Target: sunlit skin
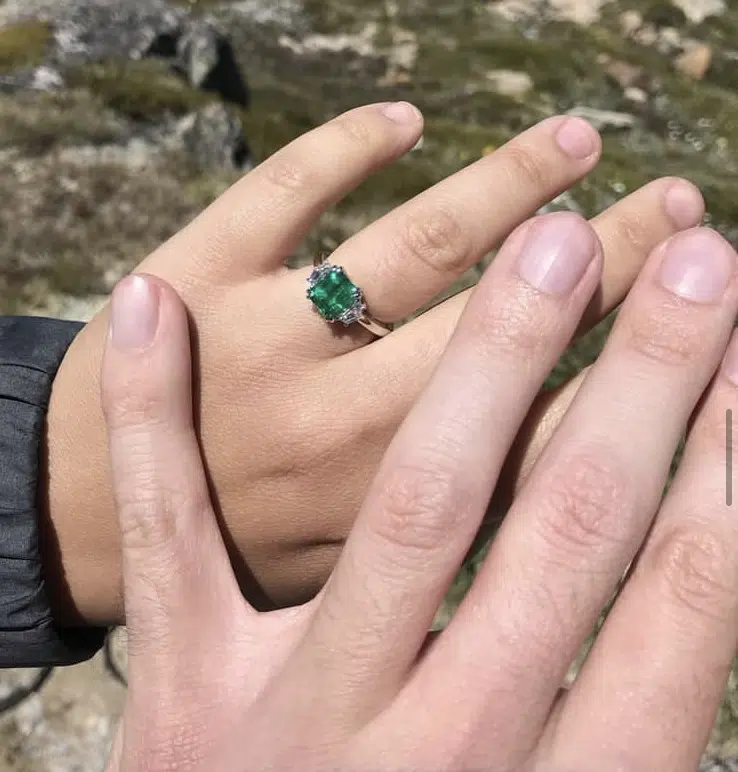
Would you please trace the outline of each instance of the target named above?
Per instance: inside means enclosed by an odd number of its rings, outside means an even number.
[[[322,319],[305,295],[310,268],[289,271],[283,264],[322,213],[370,174],[414,147],[423,130],[423,119],[413,107],[402,103],[357,108],[302,136],[251,171],[189,225],[144,260],[136,269],[167,281],[186,303],[193,335],[196,422],[215,506],[242,588],[257,607],[285,606],[309,598],[321,587],[333,566],[388,443],[434,370],[470,295],[463,292],[378,341],[356,324],[346,330]],[[406,318],[445,289],[549,200],[578,181],[596,165],[600,151],[599,136],[582,120],[554,116],[359,231],[330,256],[361,290],[374,317],[390,324]],[[48,484],[42,502],[45,569],[57,617],[63,624],[123,622],[119,535],[114,512],[98,376],[109,316],[107,306],[77,337],[62,365],[53,387],[44,457]],[[578,327],[584,332],[621,301],[649,252],[665,238],[701,222],[704,202],[690,183],[668,177],[649,184],[591,220],[604,252],[603,274]],[[534,404],[501,487],[514,491],[577,389],[575,383],[553,397]]]

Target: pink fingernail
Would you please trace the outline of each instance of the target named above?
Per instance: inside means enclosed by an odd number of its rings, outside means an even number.
[[[704,212],[704,202],[700,193],[694,186],[684,181],[679,180],[670,186],[666,192],[664,199],[664,207],[667,214],[678,229],[685,229],[696,226],[701,222]]]
[[[394,102],[384,106],[381,110],[385,116],[395,123],[404,124],[416,123],[422,119],[422,114],[415,106],[407,102]]]
[[[568,212],[559,212],[543,217],[531,227],[520,254],[518,268],[521,277],[535,288],[548,294],[566,294],[574,290],[579,283],[596,253],[596,241],[590,226],[578,215]]]
[[[598,135],[594,128],[582,118],[571,117],[564,121],[557,131],[555,137],[557,143],[564,153],[577,160],[584,160],[596,152],[598,145]]]
[[[706,304],[718,302],[722,297],[731,279],[735,269],[735,254],[731,247],[715,232],[707,229],[698,229],[680,234],[673,238],[667,247],[660,271],[660,281],[666,289],[681,297],[694,302]]]
[[[156,335],[159,319],[159,290],[152,281],[142,275],[131,275],[120,281],[114,289],[111,300],[111,312],[110,333],[112,342],[120,351],[132,351],[145,348],[150,345]]]
[[[738,333],[734,332],[724,357],[722,368],[723,372],[726,376],[734,385],[738,386]]]

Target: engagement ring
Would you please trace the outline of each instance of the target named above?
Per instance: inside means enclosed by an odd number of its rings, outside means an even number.
[[[357,322],[374,335],[381,337],[389,333],[392,328],[374,319],[368,311],[362,291],[349,278],[342,267],[331,264],[321,257],[315,257],[314,269],[308,278],[307,296],[324,319],[331,323],[341,322],[345,327]]]

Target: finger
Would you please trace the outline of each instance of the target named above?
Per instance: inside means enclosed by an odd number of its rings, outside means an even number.
[[[538,459],[564,418],[592,367],[588,367],[558,388],[541,393],[534,402],[524,421],[507,457],[488,511],[488,518],[494,520],[489,525],[498,524],[529,477]]]
[[[344,243],[331,255],[331,261],[344,267],[349,277],[364,293],[369,311],[383,322],[394,322],[410,314],[450,285],[541,206],[590,171],[596,165],[601,145],[599,136],[591,126],[581,119],[558,116],[546,120],[515,138],[494,153],[481,159],[397,208]]]
[[[704,215],[704,200],[699,190],[689,181],[677,178],[662,178],[646,185],[607,209],[590,222],[603,245],[605,260],[600,288],[584,315],[577,334],[583,334],[620,304],[630,289],[652,250],[665,240],[676,233],[699,225]]]
[[[553,737],[545,768],[580,768],[595,748],[602,768],[659,769],[689,772],[696,769],[708,739],[729,673],[738,634],[738,525],[726,486],[727,411],[738,405],[738,337],[734,335],[721,369],[699,411],[676,476],[629,582],[621,593],[567,701]]]
[[[604,254],[603,273],[599,288],[589,305],[577,331],[579,335],[586,333],[618,305],[628,292],[650,253],[666,239],[678,232],[696,226],[701,222],[704,211],[704,202],[700,191],[685,179],[663,178],[650,183],[612,206],[590,221],[602,245]],[[379,349],[394,345],[426,349],[430,346],[438,357],[448,341],[468,299],[470,292],[465,291],[441,304],[370,348],[366,347],[369,356],[380,356]],[[426,367],[432,367],[433,356]],[[391,358],[385,351],[381,356]]]
[[[417,655],[442,598],[477,529],[506,451],[540,385],[576,326],[599,278],[601,254],[594,234],[583,219],[571,213],[557,213],[522,227],[512,236],[480,284],[436,374],[390,446],[318,609],[296,668],[306,678],[320,678],[321,692],[332,696],[331,707],[354,716],[364,708],[372,710],[397,689]],[[320,673],[315,672],[315,651],[331,651],[330,663],[320,659]]]
[[[658,245],[681,229],[691,227],[702,221],[704,202],[698,189],[685,180],[665,178],[650,183],[622,200],[591,221],[604,249],[603,277],[578,329],[579,334],[584,334],[621,302],[649,255]],[[366,379],[373,372],[381,372],[382,378],[370,392],[374,405],[378,399],[394,406],[396,423],[407,414],[419,391],[428,381],[459,320],[472,291],[467,291],[450,299],[371,346],[365,346],[351,355],[358,361],[353,367]],[[513,494],[522,484],[568,407],[582,379],[578,377],[575,383],[541,395],[531,409],[510,453],[505,472],[495,493],[497,511],[504,511]],[[355,408],[358,416],[373,407],[358,399]],[[415,374],[413,378],[407,378],[408,371]]]
[[[187,622],[196,616],[199,626],[223,629],[224,607],[238,611],[241,601],[211,506],[206,480],[193,427],[188,327],[185,308],[168,284],[149,276],[135,275],[122,279],[112,295],[110,332],[102,367],[102,398],[108,432],[115,504],[121,532],[125,605],[131,658],[141,651],[156,657],[158,647],[167,652],[167,643],[188,628]]]
[[[438,646],[426,660],[426,676],[419,679],[426,699],[442,699],[432,692],[475,686],[457,718],[463,724],[475,721],[489,730],[472,763],[495,768],[503,759],[515,766],[534,746],[568,668],[643,539],[660,498],[674,451],[688,418],[718,364],[738,307],[738,283],[735,279],[736,257],[731,247],[715,233],[701,228],[674,237],[661,249],[656,250],[627,299],[606,346],[506,518],[473,585]],[[515,695],[514,712],[497,698],[499,694]],[[478,666],[494,651],[496,667],[486,671]],[[456,661],[461,640],[466,650],[463,666]],[[443,682],[434,674],[453,672],[453,683]]]
[[[175,277],[183,274],[183,256],[187,256],[187,275],[227,281],[270,271],[281,267],[323,212],[360,184],[364,179],[411,149],[422,133],[422,116],[414,106],[401,102],[368,105],[351,110],[298,138],[270,157],[246,175],[192,222],[141,264],[141,270],[147,270],[150,264],[159,274],[173,268]]]

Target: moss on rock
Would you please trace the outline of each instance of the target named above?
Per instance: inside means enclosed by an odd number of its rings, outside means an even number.
[[[72,87],[86,89],[99,98],[105,106],[135,120],[159,119],[163,114],[182,115],[213,101],[214,97],[191,87],[170,71],[166,64],[152,59],[132,62],[107,62],[82,66],[67,72],[67,79]]]
[[[51,27],[47,23],[34,21],[29,21],[2,28],[0,28],[0,74],[6,74],[12,71],[41,64],[45,53],[52,37]]]

